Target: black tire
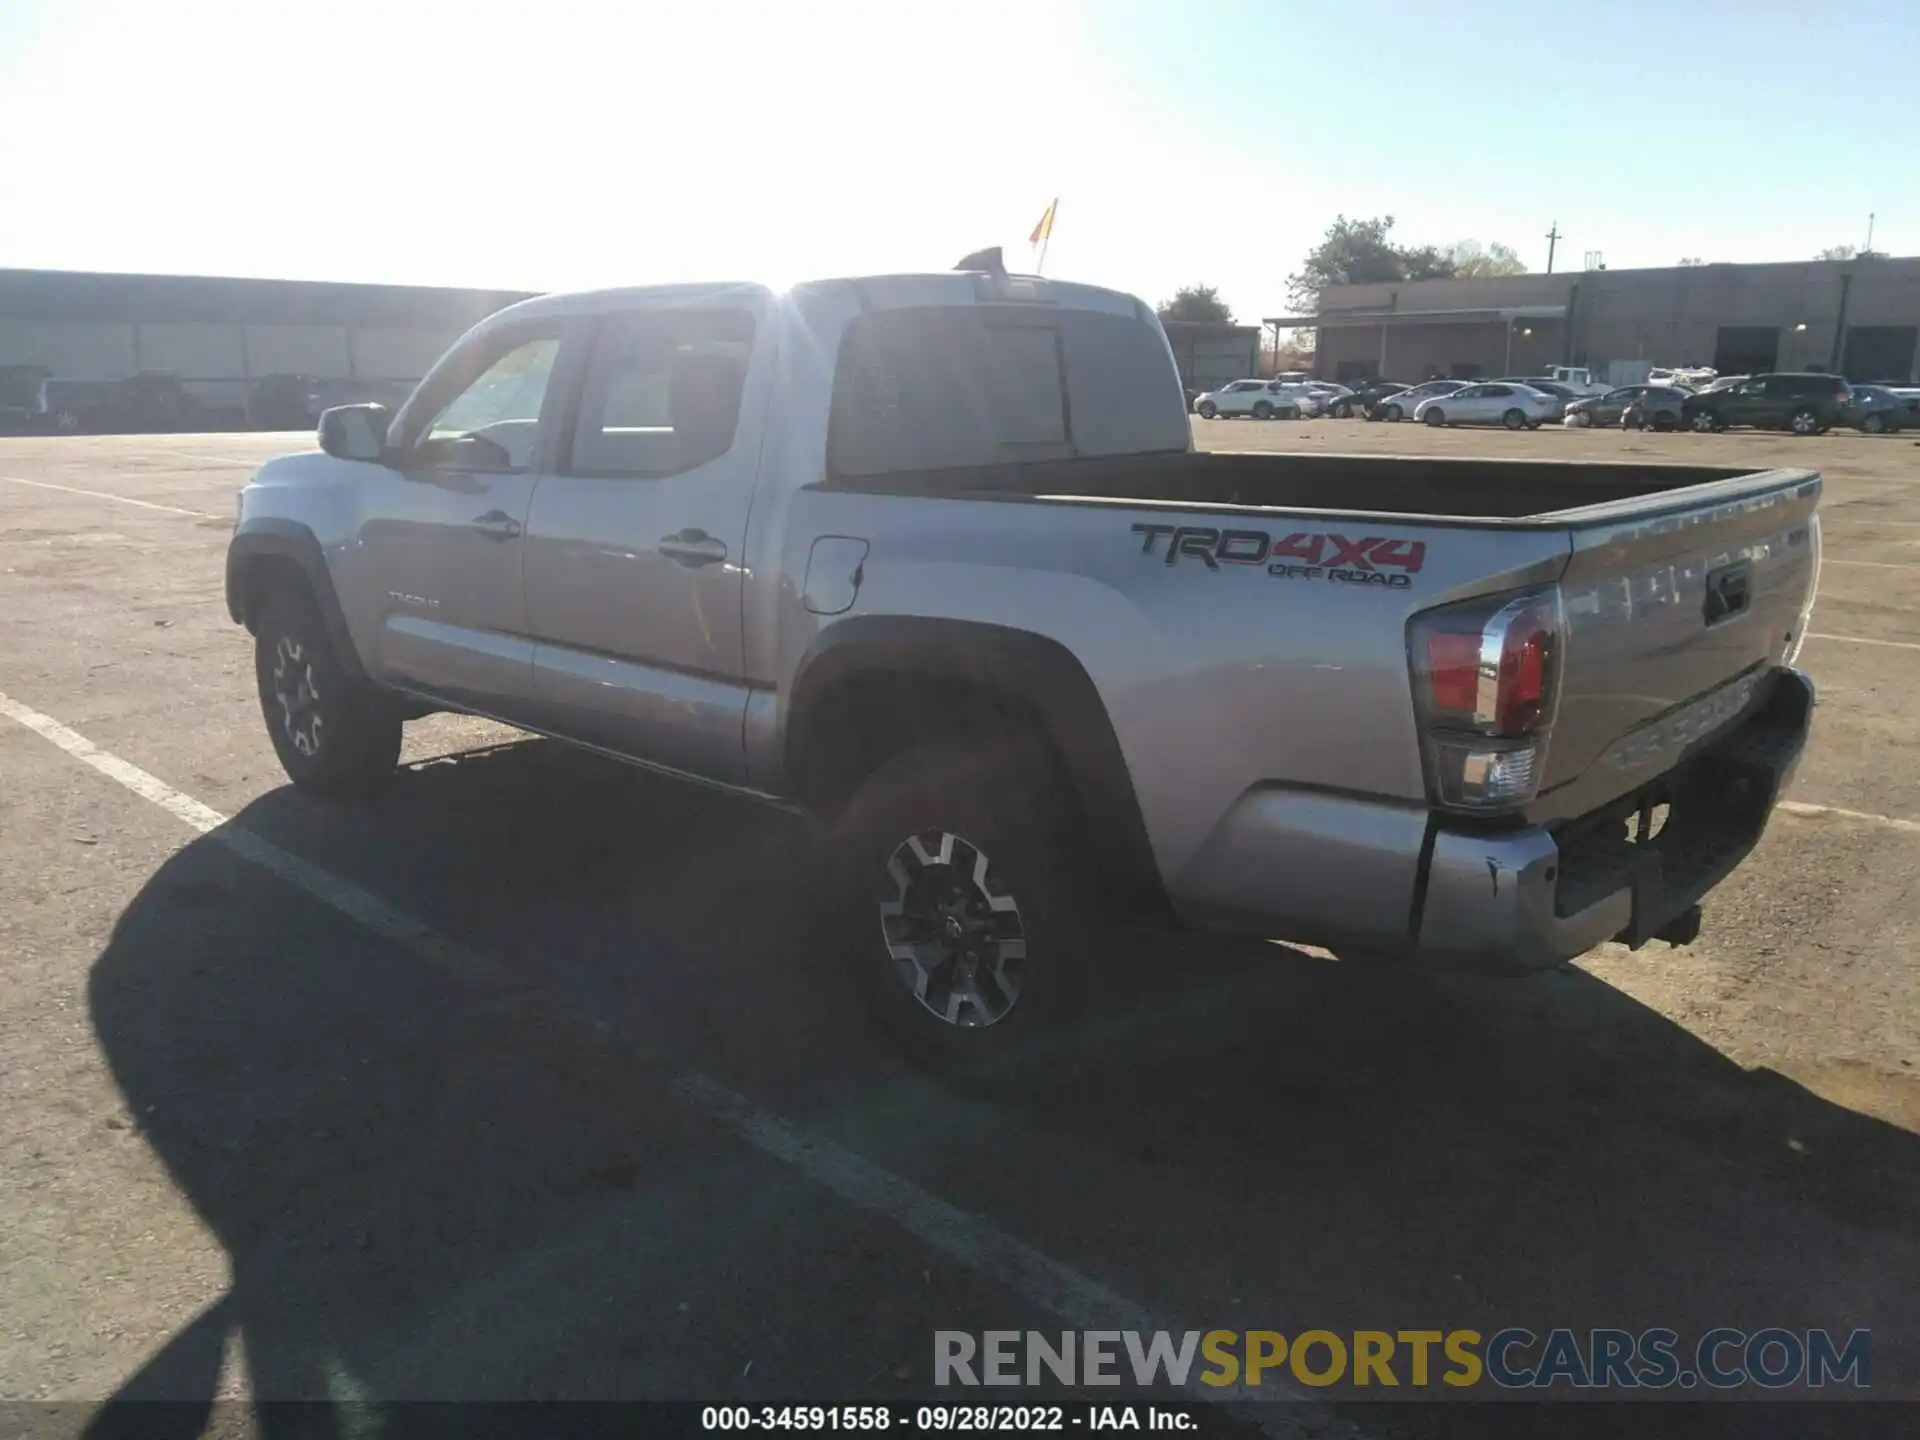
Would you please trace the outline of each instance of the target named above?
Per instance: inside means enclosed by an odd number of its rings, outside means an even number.
[[[1252,409],[1252,418],[1264,421],[1273,419],[1275,412],[1274,406],[1269,402],[1263,400],[1255,403]]]
[[[1201,418],[1211,420],[1217,417],[1218,413],[1217,407],[1212,401],[1202,401],[1197,407],[1196,412]]]
[[[1403,419],[1404,412],[1398,404],[1388,404],[1382,412],[1383,419],[1389,422],[1398,423]]]
[[[1343,400],[1335,403],[1330,412],[1331,418],[1342,419],[1353,419],[1353,411],[1350,402]]]
[[[1528,425],[1526,414],[1516,407],[1505,412],[1502,417],[1502,424],[1511,431],[1517,431]]]
[[[1439,407],[1431,407],[1423,412],[1422,419],[1430,427],[1439,428],[1446,424],[1444,413]]]
[[[860,998],[888,1038],[913,1063],[943,1073],[974,1072],[1006,1063],[1056,1030],[1081,1005],[1100,927],[1094,887],[1068,793],[1043,745],[1022,738],[928,741],[886,761],[868,776],[824,830],[827,883],[824,942],[846,964]],[[970,984],[961,976],[970,939],[978,967],[989,944],[995,945],[993,972],[974,968]],[[892,948],[916,942],[926,959],[901,958]],[[949,896],[938,922],[926,896]],[[984,856],[985,892],[974,883]],[[1024,954],[999,948],[1017,937]],[[993,977],[1014,982],[1012,996]],[[954,926],[970,930],[956,940]]]
[[[1819,434],[1823,429],[1817,413],[1809,407],[1803,407],[1790,414],[1786,428],[1793,434],[1804,437]]]
[[[1679,428],[1679,420],[1677,415],[1672,412],[1661,411],[1655,413],[1652,422],[1652,428],[1657,432],[1664,433],[1671,432]]]
[[[393,774],[401,749],[402,721],[398,708],[351,677],[340,662],[326,628],[306,592],[282,585],[266,597],[255,622],[256,681],[264,720],[283,769],[297,787],[319,795],[345,797],[369,794]]]
[[[1699,409],[1686,418],[1690,429],[1696,433],[1712,433],[1722,428],[1713,412]]]
[[[1882,415],[1875,413],[1863,417],[1858,428],[1864,433],[1871,434],[1878,434],[1886,432],[1888,428],[1885,419]]]

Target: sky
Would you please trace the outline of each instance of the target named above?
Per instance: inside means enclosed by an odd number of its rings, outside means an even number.
[[[1286,279],[1335,216],[1393,215],[1401,242],[1501,241],[1544,270],[1550,227],[1560,230],[1556,269],[1599,251],[1610,269],[1704,261],[1785,261],[1867,239],[1894,255],[1920,252],[1920,5],[1911,0],[1611,0],[1607,5],[1325,6],[1254,0],[970,0],[727,0],[697,4],[650,0],[381,0],[0,0],[0,266],[543,288],[943,269],[981,245],[1003,244],[1011,269],[1037,263],[1027,238],[1051,198],[1060,202],[1044,272],[1163,299],[1183,284],[1215,285],[1243,321],[1286,313]]]

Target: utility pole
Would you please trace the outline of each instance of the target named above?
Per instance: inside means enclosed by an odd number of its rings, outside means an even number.
[[[1551,274],[1553,270],[1555,252],[1557,241],[1561,237],[1558,231],[1556,219],[1546,237],[1549,241],[1549,252],[1546,269],[1546,273]]]
[[[1873,233],[1875,221],[1875,214],[1870,212],[1866,236],[1866,242],[1863,251],[1871,251]]]

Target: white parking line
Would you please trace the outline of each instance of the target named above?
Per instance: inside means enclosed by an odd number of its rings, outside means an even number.
[[[261,465],[271,456],[252,458],[229,456],[219,457],[168,450],[153,450],[145,453],[153,455],[166,456],[193,461],[197,463],[254,469]],[[274,451],[276,455],[284,452]]]
[[[671,1091],[680,1102],[730,1129],[740,1139],[863,1211],[886,1219],[990,1281],[1053,1313],[1073,1328],[1181,1332],[1193,1328],[1159,1315],[1002,1231],[990,1221],[954,1205],[846,1148],[758,1107],[719,1082],[695,1071],[682,1070],[673,1077]],[[267,841],[140,768],[96,746],[78,732],[0,692],[1,713],[206,836],[414,955],[437,971],[468,982],[505,986],[509,977],[493,962],[390,905],[372,893]],[[1193,1398],[1219,1404],[1273,1436],[1343,1436],[1363,1440],[1365,1432],[1328,1413],[1307,1394],[1289,1387],[1203,1387],[1195,1380],[1185,1388]],[[563,1018],[604,1041],[606,1026],[595,1016],[563,1013]],[[1259,1401],[1308,1402],[1312,1409],[1278,1412]]]
[[[12,476],[0,476],[0,480],[15,484],[95,498],[102,498],[141,508],[202,519],[218,519],[212,513],[137,499],[122,495]]]
[[[1843,635],[1820,632],[1807,632],[1806,638],[1810,640],[1824,640],[1844,643],[1906,649],[1920,651],[1920,642],[1899,641],[1868,637]]]
[[[1780,801],[1776,807],[1791,814],[1812,818],[1831,816],[1869,823],[1902,832],[1920,834],[1920,822],[1876,813],[1793,801]]]
[[[1920,565],[1909,564],[1838,559],[1823,555],[1821,563],[1829,565],[1909,571],[1920,569]]]

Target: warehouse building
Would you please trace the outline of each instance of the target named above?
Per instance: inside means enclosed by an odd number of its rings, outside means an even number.
[[[399,386],[419,379],[454,338],[478,320],[526,294],[461,289],[298,281],[15,270],[0,270],[0,373],[39,375],[57,381],[108,382],[155,374],[170,376],[211,416],[238,422],[258,381],[279,375]]]
[[[1196,391],[1216,389],[1235,380],[1255,376],[1258,372],[1261,330],[1259,326],[1224,323],[1168,320],[1163,323],[1184,387]]]
[[[1911,380],[1920,368],[1920,258],[1871,258],[1861,260],[1753,265],[1735,264],[1340,286],[1324,292],[1315,315],[1271,317],[1265,323],[1277,329],[1310,328],[1317,332],[1316,373],[1342,383],[1372,375],[1405,380],[1536,374],[1555,364],[1584,365],[1610,383],[1632,383],[1653,366],[1710,366],[1724,374],[1776,370],[1829,370],[1856,381]]]

